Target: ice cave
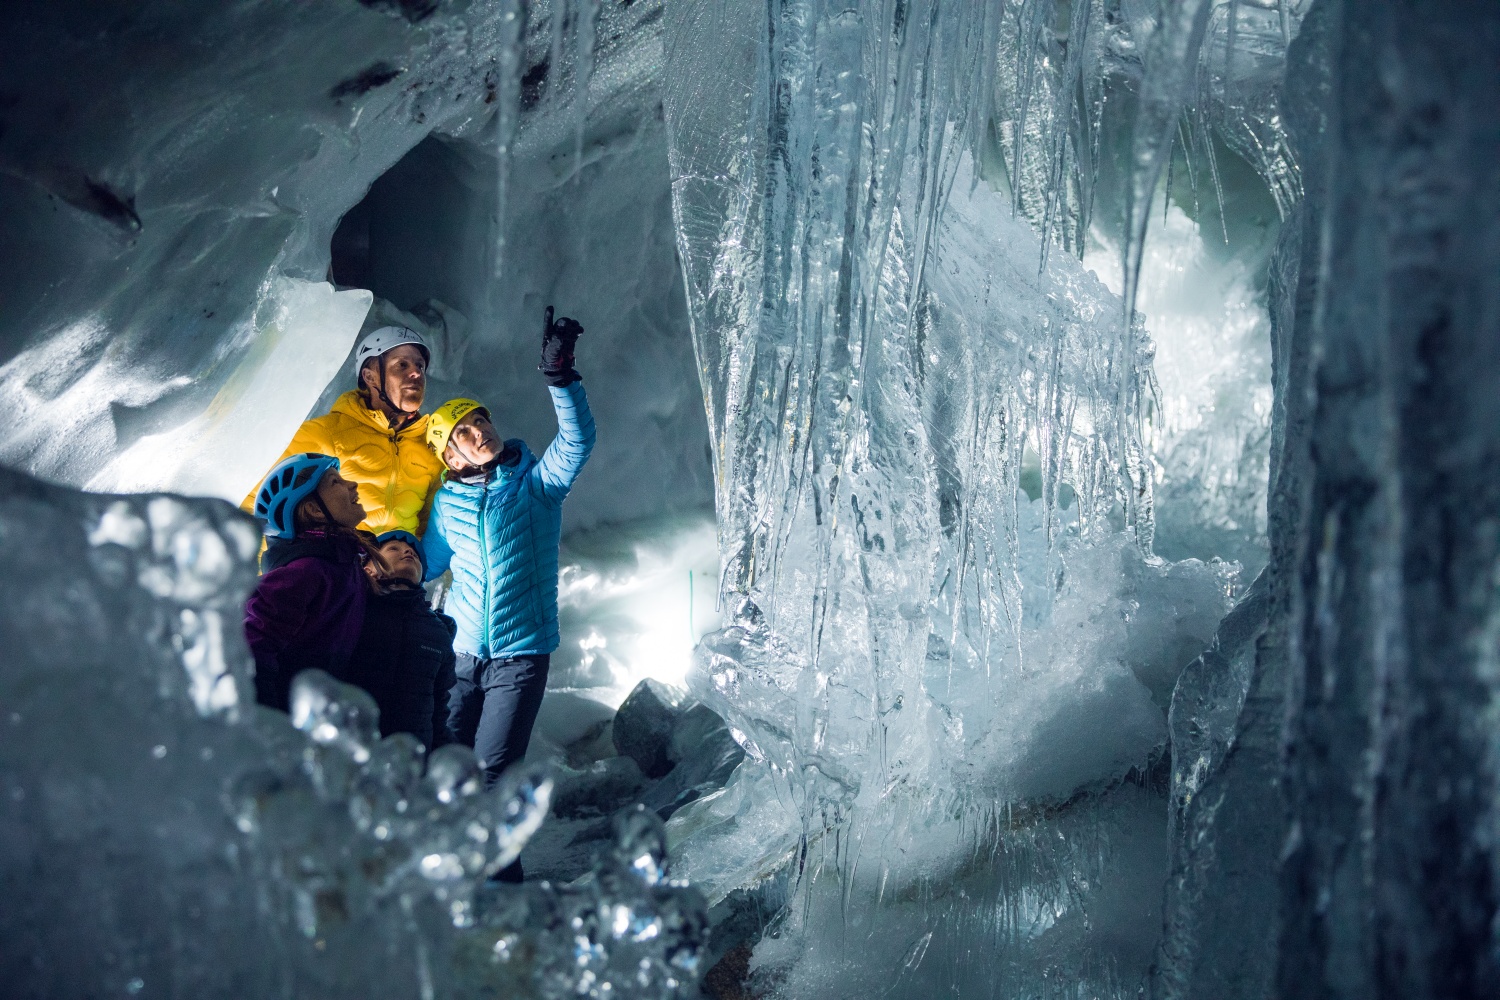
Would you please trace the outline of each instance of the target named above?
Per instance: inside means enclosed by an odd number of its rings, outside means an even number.
[[[1500,4],[1470,0],[14,0],[0,15],[0,651],[0,997],[369,1000],[468,998],[1452,1000],[1500,995]],[[426,411],[450,396],[484,400],[495,427],[540,451],[559,432],[536,361],[547,306],[581,322],[576,361],[598,436],[561,516],[557,645],[525,759],[487,789],[472,749],[380,733],[373,696],[315,669],[296,675],[288,713],[257,704],[244,609],[260,578],[261,524],[240,509],[303,422],[355,389],[356,344],[377,327],[417,331],[426,347]],[[495,880],[519,858],[524,882]]]

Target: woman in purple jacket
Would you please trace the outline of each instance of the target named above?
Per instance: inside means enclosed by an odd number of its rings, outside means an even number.
[[[369,586],[363,566],[367,559],[380,557],[355,529],[365,516],[355,484],[340,476],[338,458],[305,452],[283,460],[270,473],[255,496],[255,512],[269,541],[262,559],[264,574],[246,604],[245,634],[255,661],[256,698],[261,704],[287,711],[292,678],[303,670],[314,668],[341,674],[358,639],[363,623]]]

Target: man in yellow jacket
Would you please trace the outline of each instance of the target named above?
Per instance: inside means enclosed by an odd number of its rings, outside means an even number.
[[[356,352],[355,373],[361,387],[341,394],[328,413],[303,422],[281,457],[311,451],[339,458],[341,475],[356,483],[367,518],[358,526],[377,534],[399,529],[421,535],[425,529],[428,512],[446,467],[425,443],[428,417],[420,413],[430,352],[420,335],[408,328],[389,326],[375,330],[365,337]],[[241,506],[250,511],[254,498],[253,491]]]

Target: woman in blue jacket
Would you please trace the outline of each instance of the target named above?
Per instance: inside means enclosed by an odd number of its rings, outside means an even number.
[[[551,306],[546,311],[541,370],[546,378],[558,421],[558,434],[539,460],[519,438],[501,441],[484,406],[471,399],[452,399],[431,414],[427,440],[450,470],[435,497],[424,543],[428,559],[427,578],[432,580],[451,568],[454,580],[444,609],[456,622],[457,681],[450,696],[450,729],[459,741],[473,745],[489,784],[496,782],[506,767],[523,759],[546,685],[550,654],[560,645],[557,618],[558,560],[562,504],[594,446],[594,425],[572,352],[582,326],[568,317],[554,320]],[[519,881],[519,863],[501,874],[503,879]]]

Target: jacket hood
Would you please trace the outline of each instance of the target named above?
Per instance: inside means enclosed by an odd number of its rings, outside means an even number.
[[[349,390],[338,397],[330,408],[330,413],[338,413],[356,420],[370,427],[383,435],[390,435],[392,431],[389,420],[384,412],[367,406],[360,390]],[[398,432],[404,435],[414,432],[420,437],[425,437],[428,415],[423,414]]]

